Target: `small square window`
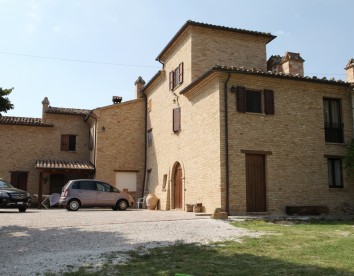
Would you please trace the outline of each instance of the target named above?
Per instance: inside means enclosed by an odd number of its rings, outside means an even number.
[[[64,134],[66,135],[61,135],[61,151],[76,151],[76,135],[70,135]]]

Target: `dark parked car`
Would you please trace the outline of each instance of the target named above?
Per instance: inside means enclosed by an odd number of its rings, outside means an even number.
[[[21,212],[25,212],[27,208],[31,205],[31,195],[25,191],[18,189],[14,187],[8,182],[0,178],[0,208],[16,208]]]
[[[117,189],[109,184],[101,181],[89,179],[70,180],[63,188],[59,202],[60,205],[65,206],[67,210],[72,211],[77,211],[81,207],[110,207],[114,210],[125,210],[129,207],[132,207],[134,203],[134,200],[132,196],[125,192],[122,192]]]

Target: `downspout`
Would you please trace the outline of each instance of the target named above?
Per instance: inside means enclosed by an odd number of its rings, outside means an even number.
[[[224,108],[225,116],[224,114],[225,134],[225,165],[226,169],[225,173],[226,177],[226,184],[225,182],[226,188],[226,211],[228,215],[229,213],[229,182],[230,184],[229,175],[229,136],[228,131],[229,133],[228,126],[228,101],[227,86],[231,76],[231,75],[230,71],[227,78],[224,83]]]
[[[144,170],[143,183],[142,187],[141,198],[145,197],[144,196],[145,188],[145,183],[147,164],[147,98],[144,92],[142,90],[141,93],[144,98],[144,106],[145,112],[144,110],[145,116],[144,134],[143,136],[145,140],[144,143],[144,152],[145,150],[144,157]]]

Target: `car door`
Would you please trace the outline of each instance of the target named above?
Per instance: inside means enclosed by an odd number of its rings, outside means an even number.
[[[96,193],[97,193],[96,189],[96,185],[94,181],[85,180],[81,180],[78,185],[79,189],[77,190],[78,196],[79,200],[80,199],[82,206],[94,206],[96,205],[97,197]]]
[[[116,198],[116,194],[112,186],[106,183],[102,182],[96,182],[97,194],[97,204],[98,202],[99,206],[103,206],[107,207],[107,206],[111,207],[115,206],[116,202],[115,203]]]

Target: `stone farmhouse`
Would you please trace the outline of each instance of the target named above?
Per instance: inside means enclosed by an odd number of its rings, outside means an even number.
[[[135,99],[123,103],[121,97],[114,96],[112,105],[90,110],[52,107],[47,98],[43,100],[43,118],[0,117],[0,130],[2,141],[0,145],[0,177],[11,180],[13,184],[39,196],[59,192],[67,180],[79,178],[95,178],[106,181],[134,195],[136,199],[148,193],[156,194],[159,199],[158,208],[162,210],[185,209],[187,204],[202,203],[204,212],[210,213],[216,208],[223,208],[230,214],[284,214],[289,207],[311,206],[315,210],[327,210],[333,214],[354,211],[354,180],[348,177],[342,164],[353,136],[354,59],[350,60],[346,67],[347,77],[346,81],[304,76],[304,60],[299,53],[286,52],[284,56],[272,56],[267,60],[266,45],[276,38],[272,34],[187,21],[156,58],[163,66],[147,84],[140,76],[135,83]]]

